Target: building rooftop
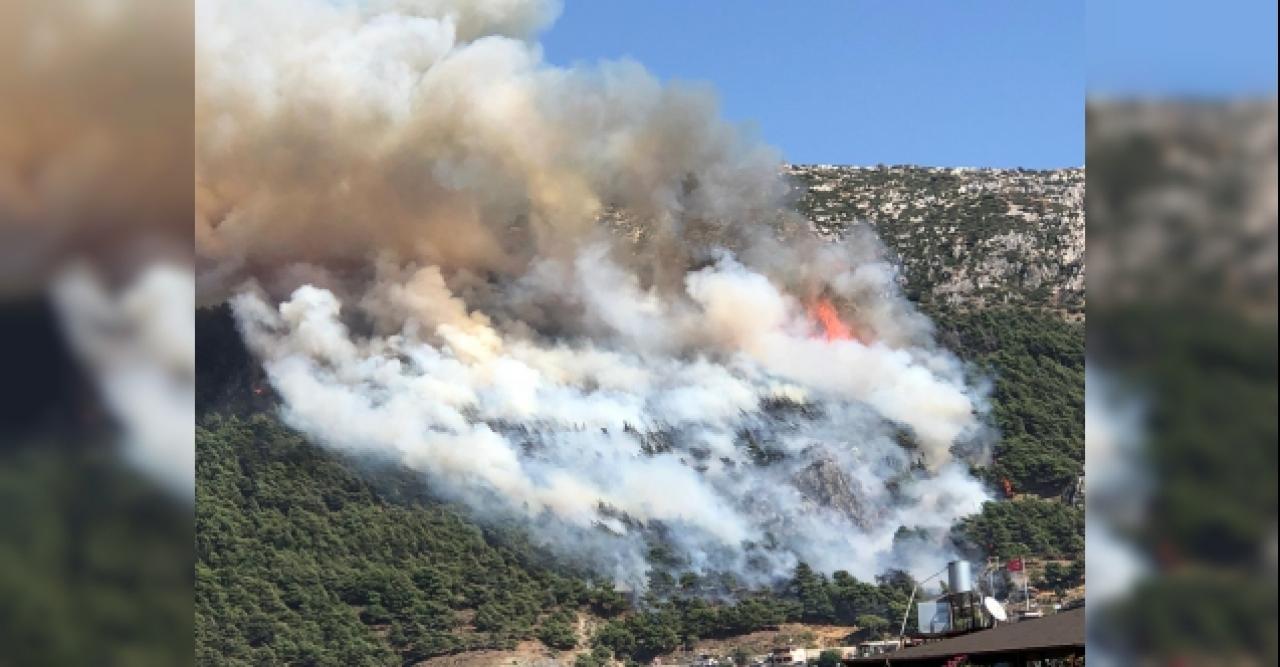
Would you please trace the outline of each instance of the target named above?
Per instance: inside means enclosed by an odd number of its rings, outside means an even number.
[[[1015,653],[1022,652],[1083,649],[1085,645],[1085,609],[1081,607],[1042,618],[1003,625],[995,628],[909,648],[873,657],[845,660],[846,664],[910,664],[916,662],[929,662],[961,655],[972,657],[988,654]]]

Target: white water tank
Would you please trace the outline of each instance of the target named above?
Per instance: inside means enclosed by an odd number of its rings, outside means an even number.
[[[973,588],[971,566],[969,562],[964,560],[956,560],[948,563],[948,593],[953,595],[957,594],[970,592]]]

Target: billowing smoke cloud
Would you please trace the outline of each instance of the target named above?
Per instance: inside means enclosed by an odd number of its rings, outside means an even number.
[[[982,441],[982,401],[958,359],[936,346],[930,323],[904,299],[875,239],[860,232],[842,245],[824,245],[795,232],[801,222],[786,210],[777,154],[719,118],[706,91],[662,85],[633,63],[565,70],[543,64],[532,36],[556,14],[553,5],[528,1],[330,3],[293,1],[270,4],[201,3],[197,23],[198,247],[202,298],[228,294],[249,347],[261,358],[290,424],[329,447],[398,461],[424,473],[426,484],[487,520],[520,522],[549,547],[631,585],[644,585],[650,547],[661,542],[692,572],[730,572],[752,585],[776,581],[799,561],[869,577],[891,566],[931,572],[955,518],[977,511],[988,495],[966,470]]]
[[[153,263],[190,264],[192,231],[188,224],[194,203],[188,173],[193,160],[191,5],[160,0],[120,0],[89,2],[58,0],[17,0],[0,3],[0,301],[42,294],[71,263],[88,263],[108,277],[121,281],[141,274],[135,268]]]
[[[729,570],[758,583],[784,574],[798,558],[833,569],[841,566],[869,577],[903,556],[893,550],[899,526],[944,531],[957,517],[976,511],[986,494],[949,455],[949,444],[973,435],[978,426],[957,365],[940,352],[821,337],[801,303],[729,256],[688,274],[684,294],[663,297],[642,290],[597,247],[587,247],[573,263],[546,262],[502,296],[521,303],[470,311],[434,265],[379,278],[353,309],[375,323],[367,334],[355,334],[343,317],[341,301],[329,290],[304,285],[277,308],[252,291],[235,296],[233,305],[250,346],[262,357],[291,423],[328,444],[353,452],[389,456],[425,472],[435,489],[489,516],[512,516],[541,527],[549,546],[564,549],[594,541],[617,541],[606,567],[622,581],[642,582],[647,541],[661,531],[696,570]],[[573,306],[590,335],[546,336],[505,314],[543,303]],[[902,426],[914,433],[919,451],[904,449],[894,437]],[[912,469],[920,458],[933,472]]]
[[[54,400],[48,408],[18,410],[34,415],[58,411],[59,422],[81,430],[75,438],[82,444],[120,426],[121,452],[144,473],[189,503],[193,493],[194,299],[190,218],[194,203],[189,172],[193,159],[191,5],[163,0],[19,0],[0,4],[0,308],[46,298],[56,310],[67,347],[93,385],[88,392],[66,380],[55,380],[63,351],[58,345],[40,365],[47,382],[58,382],[75,411]],[[11,354],[31,360],[42,355],[27,342],[5,340]],[[31,378],[10,371],[11,392],[28,396]],[[88,418],[99,406],[111,415],[110,425]],[[101,405],[86,408],[88,395],[100,395]]]
[[[560,252],[593,229],[603,205],[618,205],[649,217],[658,236],[679,240],[675,217],[731,219],[771,206],[784,190],[776,175],[779,156],[716,118],[714,98],[706,91],[663,86],[635,63],[612,63],[593,70],[563,70],[542,65],[538,46],[523,39],[555,14],[549,3],[524,0],[341,3],[285,0],[269,3],[199,3],[197,10],[197,244],[202,258],[220,270],[204,272],[205,282],[283,262],[364,262],[373,251],[450,266],[518,272],[532,257]]]

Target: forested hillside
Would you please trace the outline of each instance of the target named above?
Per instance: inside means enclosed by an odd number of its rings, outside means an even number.
[[[1084,468],[1084,325],[1037,309],[1003,307],[972,311],[942,311],[934,316],[946,344],[987,373],[993,381],[992,415],[1000,436],[987,477],[1008,493],[1028,493],[1048,497],[1069,496]]]
[[[747,595],[733,604],[715,604],[698,596],[699,580],[690,574],[658,574],[648,597],[639,601],[562,563],[551,561],[522,540],[518,531],[482,530],[449,506],[432,499],[419,478],[388,467],[373,472],[307,443],[270,416],[244,417],[207,415],[197,431],[198,465],[196,639],[199,665],[401,665],[440,655],[487,648],[509,649],[534,638],[552,650],[582,649],[579,663],[590,664],[613,658],[643,660],[707,638],[733,636],[788,621],[835,623],[880,629],[902,613],[913,583],[906,574],[889,572],[876,583],[861,582],[840,571],[829,579],[801,564],[788,585]],[[576,630],[579,616],[591,617],[600,629],[585,641]]]
[[[483,531],[423,493],[420,479],[408,477],[393,469],[362,472],[303,440],[268,416],[247,418],[209,416],[198,430],[197,590],[196,633],[201,664],[298,664],[337,665],[394,664],[468,649],[512,646],[516,640],[538,635],[550,645],[571,647],[575,641],[561,612],[588,608],[603,616],[624,608],[626,600],[610,588],[593,584],[585,574],[540,565],[537,550],[520,543],[516,534],[500,537]]]
[[[705,598],[703,582],[685,571],[657,571],[647,595],[637,599],[559,561],[525,541],[518,526],[481,528],[463,512],[434,498],[422,478],[387,465],[348,461],[307,442],[278,422],[270,389],[244,350],[226,308],[206,309],[198,315],[197,550],[196,642],[200,664],[399,665],[476,649],[509,649],[531,641],[587,666],[611,659],[644,660],[708,638],[730,637],[790,621],[855,626],[874,636],[900,620],[913,583],[905,573],[889,572],[874,582],[862,582],[840,571],[828,577],[801,564],[790,581],[773,590],[739,591],[733,603]],[[1016,172],[1015,204],[969,195],[965,178],[999,184],[1003,176],[977,173],[944,175],[945,187],[913,204],[911,216],[861,216],[837,209],[856,204],[877,183],[896,193],[928,173],[859,170],[840,179],[808,181],[822,196],[819,232],[838,236],[845,217],[875,223],[902,264],[906,290],[934,320],[942,342],[972,364],[974,374],[991,380],[992,423],[998,430],[991,465],[979,471],[1002,500],[954,526],[952,537],[960,548],[981,557],[1031,556],[1078,564],[1083,548],[1083,513],[1076,490],[1083,471],[1084,334],[1077,243],[1077,172]],[[1045,585],[1062,591],[1081,582],[1081,567],[1056,564],[1042,576]],[[1042,206],[1030,226],[1021,225],[1023,204]],[[991,248],[1010,239],[1023,251],[990,255]],[[943,259],[933,256],[941,248],[960,248]],[[801,198],[801,207],[814,214],[814,201]],[[988,280],[972,272],[994,270]]]

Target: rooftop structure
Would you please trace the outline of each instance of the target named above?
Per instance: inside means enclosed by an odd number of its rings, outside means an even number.
[[[936,666],[955,665],[957,659],[965,659],[969,665],[1024,664],[1028,661],[1050,658],[1065,659],[1072,665],[1079,658],[1082,665],[1085,647],[1085,609],[1082,607],[1037,619],[1027,620],[940,641],[927,643],[872,657],[844,659],[845,665],[881,665],[890,666],[905,665]]]

